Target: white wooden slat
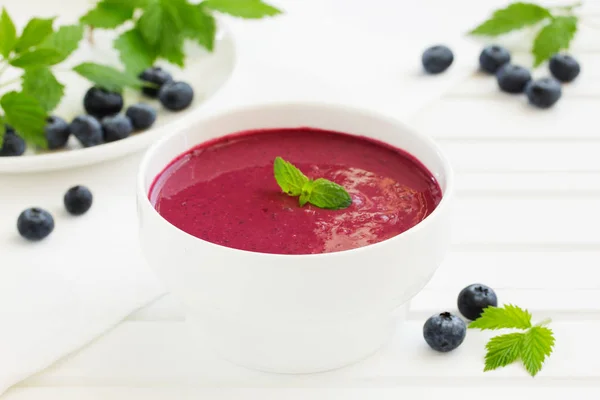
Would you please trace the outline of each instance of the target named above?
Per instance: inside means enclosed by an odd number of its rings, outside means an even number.
[[[215,357],[203,337],[185,323],[163,322],[125,322],[101,340],[95,342],[85,349],[52,367],[42,374],[26,380],[24,386],[134,386],[173,387],[271,387],[337,387],[361,385],[365,383],[400,385],[422,378],[424,383],[437,382],[472,383],[475,379],[484,383],[510,378],[513,383],[531,382],[531,378],[517,365],[489,373],[483,373],[484,344],[491,335],[486,332],[470,331],[464,344],[454,352],[442,355],[429,350],[422,337],[422,319],[401,324],[392,341],[377,354],[357,364],[333,372],[310,375],[276,375],[247,370]],[[600,380],[600,358],[591,344],[596,342],[600,321],[556,321],[551,324],[556,336],[556,347],[551,359],[535,380],[546,381],[557,378],[561,379]]]
[[[600,172],[575,173],[561,172],[545,172],[541,173],[527,172],[503,173],[458,173],[456,177],[456,188],[461,197],[477,196],[484,193],[489,196],[516,195],[514,196],[539,195],[554,196],[567,194],[583,196],[590,195],[600,195]]]
[[[406,384],[400,387],[375,388],[371,387],[333,388],[244,388],[240,389],[180,388],[138,388],[108,387],[20,388],[12,389],[4,396],[3,400],[168,400],[196,400],[200,399],[221,400],[362,400],[395,400],[406,398],[413,400],[463,397],[465,392],[478,392],[483,389],[476,381],[460,387],[451,384],[447,386],[438,384],[435,380],[431,380],[428,385]],[[488,382],[485,398],[489,400],[505,400],[510,397],[518,396],[518,399],[542,398],[548,400],[561,400],[572,397],[581,400],[596,400],[600,394],[600,388],[591,386],[581,388],[582,382],[576,381],[579,387],[567,383],[566,387],[557,388],[550,382],[542,382],[542,384],[532,380],[531,387],[498,385],[490,387]]]
[[[596,126],[589,122],[589,116],[596,113],[600,104],[600,100],[583,99],[573,98],[558,104],[550,111],[537,109],[527,104],[525,96],[500,93],[498,98],[491,99],[485,98],[458,98],[443,100],[433,103],[415,115],[410,122],[412,126],[436,138],[503,139],[541,139],[564,138],[572,139],[587,138],[600,139]],[[443,125],[438,121],[444,121]]]
[[[504,172],[527,171],[565,171],[569,172],[578,171],[600,171],[600,141],[590,140],[519,140],[495,140],[479,141],[475,139],[468,140],[438,140],[441,146],[449,158],[455,170],[459,172]]]

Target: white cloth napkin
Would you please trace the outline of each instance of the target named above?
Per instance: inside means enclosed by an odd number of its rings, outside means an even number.
[[[124,159],[85,168],[43,174],[0,176],[0,394],[12,385],[39,371],[103,334],[133,311],[160,296],[164,291],[144,263],[138,247],[134,183],[139,154]],[[421,73],[420,55],[424,47],[434,43],[399,32],[397,37],[376,30],[376,26],[357,26],[349,19],[322,8],[317,19],[312,11],[320,2],[302,8],[302,2],[287,2],[287,17],[256,23],[231,23],[238,41],[239,65],[226,87],[199,112],[205,114],[235,106],[263,101],[294,100],[320,100],[368,107],[405,119],[475,70],[476,55],[472,45],[460,39],[449,40],[446,36],[438,40],[451,45],[457,54],[457,61],[445,75],[427,76]],[[41,243],[28,243],[18,236],[15,225],[18,214],[28,206],[42,206],[55,214],[56,231]],[[69,187],[76,184],[88,185],[95,194],[95,202],[89,213],[80,217],[67,216],[62,205],[62,196]]]

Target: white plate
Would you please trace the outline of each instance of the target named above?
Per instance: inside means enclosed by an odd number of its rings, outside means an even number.
[[[168,64],[163,66],[173,75],[174,79],[188,82],[194,89],[195,94],[193,103],[188,109],[178,112],[171,112],[162,108],[158,101],[144,97],[136,91],[128,90],[124,93],[125,107],[140,101],[154,105],[158,111],[158,118],[151,129],[137,133],[123,140],[83,149],[75,139],[71,137],[65,150],[35,152],[30,149],[21,157],[0,157],[0,173],[12,173],[35,172],[77,167],[110,160],[145,148],[170,129],[172,124],[201,109],[204,103],[216,94],[224,85],[232,74],[236,59],[236,53],[233,38],[229,29],[220,22],[214,51],[209,53],[192,43],[186,44],[187,62],[184,70]],[[115,36],[115,32],[98,30],[94,34],[94,46],[85,39],[81,42],[80,47],[66,62],[54,68],[57,77],[66,87],[65,95],[61,103],[53,113],[70,122],[76,115],[84,113],[82,98],[92,84],[71,71],[71,67],[85,61],[89,61],[118,66],[118,55],[112,47],[112,40]],[[12,7],[9,3],[7,10],[22,28],[24,22],[22,13],[17,14],[19,7]],[[11,75],[6,73],[5,78],[10,79]],[[67,25],[71,21],[61,22]]]

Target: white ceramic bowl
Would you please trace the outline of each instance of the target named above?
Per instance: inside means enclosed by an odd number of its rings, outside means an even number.
[[[429,138],[408,129],[396,120],[357,109],[324,104],[290,103],[261,105],[231,111],[183,125],[149,149],[140,167],[137,192],[142,249],[148,262],[171,292],[186,306],[188,318],[204,330],[220,354],[235,363],[256,369],[284,373],[309,373],[337,368],[369,356],[383,345],[395,326],[392,315],[426,285],[444,257],[449,244],[453,177],[451,167],[436,144]],[[437,208],[420,224],[397,236],[379,243],[356,249],[326,254],[306,255],[276,255],[244,251],[221,246],[194,237],[173,226],[156,212],[147,195],[153,180],[172,159],[194,146],[207,140],[242,130],[307,126],[361,135],[380,140],[407,151],[420,160],[436,176],[444,195]]]

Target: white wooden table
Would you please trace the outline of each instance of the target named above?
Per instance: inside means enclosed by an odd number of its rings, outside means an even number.
[[[582,27],[573,51],[584,67],[580,81],[565,88],[563,99],[554,110],[540,111],[527,107],[526,100],[498,93],[494,80],[476,74],[418,114],[410,124],[436,138],[446,150],[457,171],[458,203],[452,251],[426,289],[411,301],[409,320],[399,328],[397,335],[380,353],[358,364],[330,373],[302,376],[279,376],[244,370],[216,358],[202,341],[190,336],[176,300],[168,295],[133,315],[107,335],[45,371],[24,381],[5,395],[6,400],[57,399],[65,400],[100,399],[280,399],[411,399],[450,396],[484,396],[488,399],[525,398],[599,398],[600,392],[600,239],[600,132],[598,114],[600,110],[600,32]],[[496,287],[500,300],[529,308],[537,319],[552,317],[557,348],[537,378],[531,379],[519,365],[483,374],[484,344],[489,335],[468,331],[468,340],[455,352],[441,356],[426,349],[421,332],[424,319],[436,312],[454,308],[459,289],[477,281]],[[117,176],[121,170],[135,169],[139,154],[90,173],[91,179]],[[588,15],[600,17],[600,2],[587,0]],[[116,192],[132,183],[133,173],[117,185]],[[424,5],[450,9],[441,2],[427,0]],[[455,11],[465,5],[479,2],[462,0]],[[527,59],[525,53],[516,53],[517,59]]]

